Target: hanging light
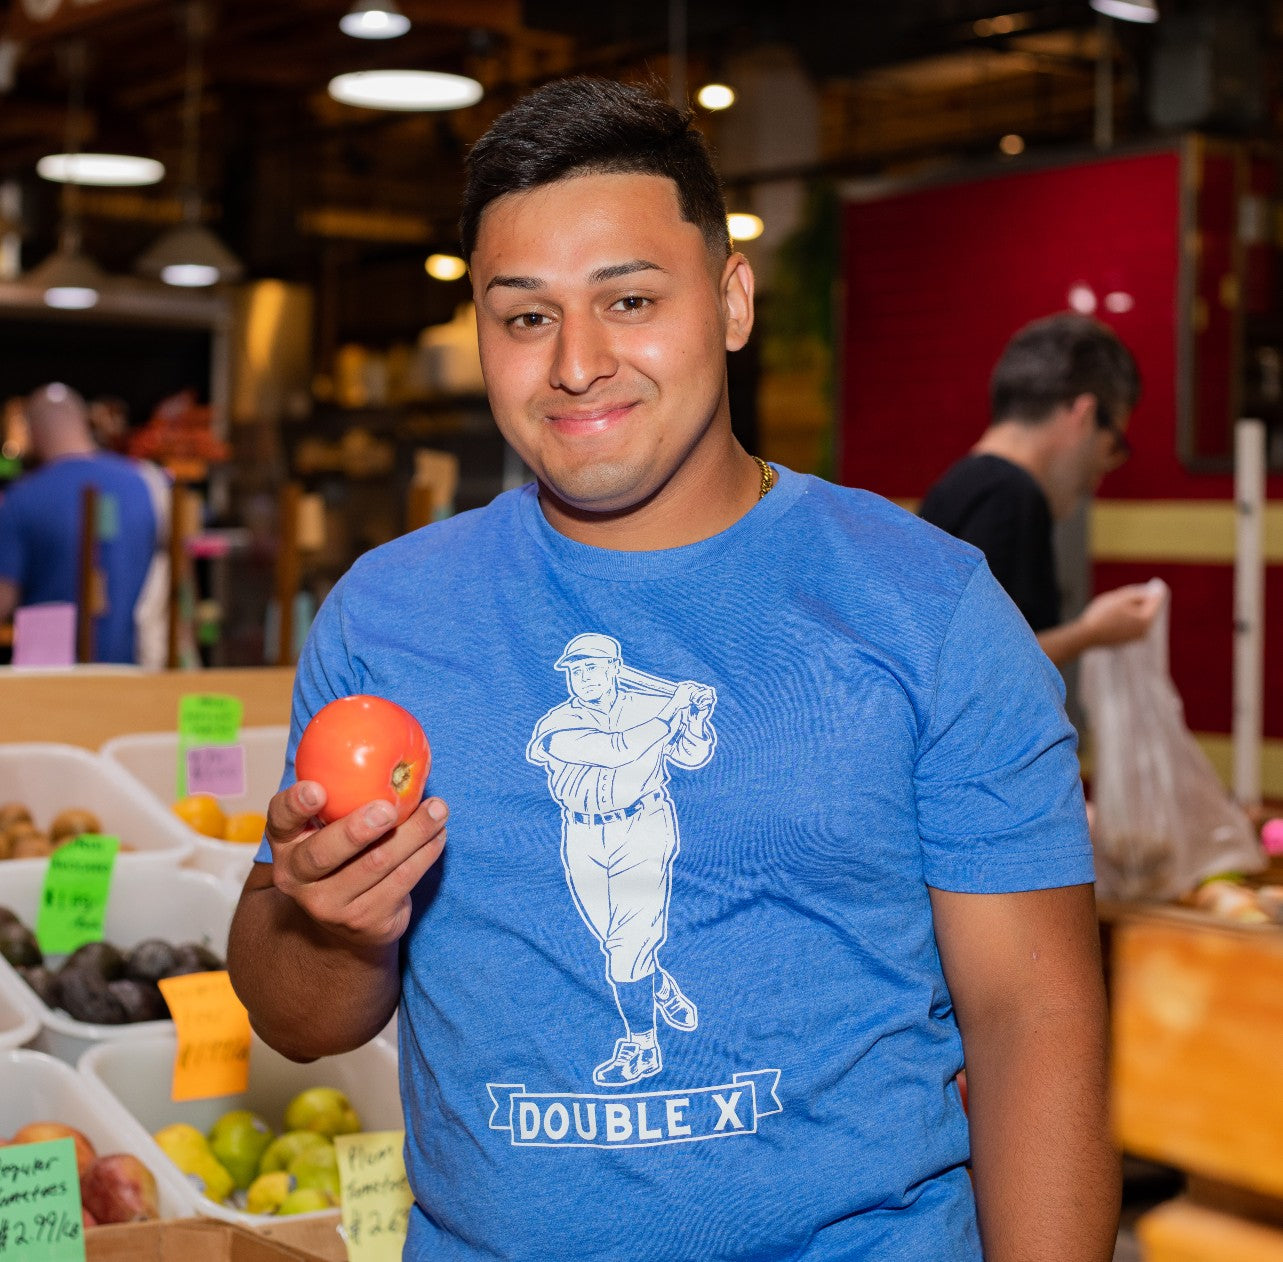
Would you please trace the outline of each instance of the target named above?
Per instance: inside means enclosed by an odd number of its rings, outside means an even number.
[[[759,238],[764,230],[764,221],[755,214],[743,212],[734,212],[727,215],[728,232],[733,241],[749,241]]]
[[[1157,0],[1089,0],[1090,7],[1100,14],[1120,20],[1143,23],[1156,23],[1160,18]]]
[[[27,282],[32,286],[42,290],[45,304],[56,309],[79,310],[91,308],[97,304],[102,290],[108,282],[106,274],[89,258],[80,251],[78,234],[65,232],[56,250],[28,275]]]
[[[439,111],[469,107],[482,99],[483,91],[480,83],[468,77],[441,72],[413,70],[376,70],[345,73],[332,79],[328,86],[328,94],[338,102],[369,108],[404,111]]]
[[[702,86],[696,94],[696,99],[699,105],[708,111],[718,111],[726,109],[733,105],[736,99],[736,93],[730,86],[720,83],[709,83]]]
[[[28,283],[42,291],[45,304],[56,309],[81,310],[91,308],[98,303],[101,292],[109,282],[105,273],[82,251],[79,212],[79,185],[77,181],[66,181],[61,189],[59,243],[54,252],[28,275]],[[84,45],[78,42],[69,46],[65,54],[69,83],[68,112],[65,143],[66,155],[73,165],[79,153],[78,121],[83,111],[85,60]]]
[[[43,156],[36,164],[37,175],[52,182],[104,187],[138,187],[158,183],[166,173],[163,164],[154,159],[132,155],[97,153],[60,153]]]
[[[360,39],[388,39],[401,36],[410,29],[411,22],[401,11],[394,0],[356,0],[352,7],[340,20],[340,28],[344,34]]]
[[[462,258],[454,255],[435,253],[427,257],[425,264],[425,270],[429,276],[439,281],[450,282],[460,279],[466,274],[467,266]]]
[[[183,178],[183,222],[162,235],[137,261],[137,270],[172,286],[185,287],[207,287],[220,282],[235,281],[243,272],[242,263],[201,222],[201,201],[198,184],[199,120],[202,79],[202,47],[205,31],[203,6],[195,0],[186,9],[187,62],[184,105]]]

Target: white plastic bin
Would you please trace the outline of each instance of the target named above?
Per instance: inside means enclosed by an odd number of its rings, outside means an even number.
[[[150,938],[162,938],[177,944],[195,941],[224,957],[235,901],[224,883],[209,874],[189,870],[152,867],[116,868],[105,915],[104,940],[124,950]],[[7,962],[0,957],[0,994],[19,995],[37,1010],[41,1026],[33,1045],[73,1064],[89,1046],[100,1041],[131,1041],[172,1031],[172,1022],[165,1021],[112,1025],[91,1024],[74,1020],[65,1011],[49,1009]],[[21,870],[7,870],[0,864],[0,905],[8,906],[28,927],[34,929],[44,872],[24,864]]]
[[[31,1044],[38,1034],[41,1027],[36,998],[24,984],[25,995],[7,988],[0,989],[0,1050],[17,1049]]]
[[[252,1109],[280,1134],[284,1110],[296,1094],[312,1086],[331,1086],[344,1092],[354,1107],[365,1131],[398,1130],[404,1126],[394,1052],[379,1038],[354,1051],[304,1064],[291,1062],[254,1037],[251,1050],[248,1091],[238,1095],[177,1103],[170,1099],[176,1042],[173,1034],[141,1040],[101,1044],[87,1051],[78,1065],[85,1077],[111,1094],[150,1135],[172,1123],[187,1123],[206,1133],[223,1113],[237,1109]],[[241,1212],[197,1194],[197,1211],[202,1214],[255,1227],[273,1219]],[[153,1141],[157,1158],[169,1162]],[[323,1215],[309,1214],[298,1218],[315,1218]]]
[[[74,807],[86,808],[98,816],[106,834],[118,836],[123,844],[133,848],[119,853],[119,865],[163,865],[174,868],[188,858],[193,848],[188,829],[170,812],[165,810],[130,777],[102,755],[75,746],[53,743],[0,743],[0,803],[19,802],[27,807],[39,827],[47,828],[59,811]],[[36,867],[43,871],[46,859],[0,860],[0,876],[13,869]]]
[[[179,744],[176,731],[128,734],[108,740],[99,751],[103,757],[124,771],[169,813],[175,798]],[[227,814],[251,811],[266,813],[267,804],[275,792],[283,770],[289,729],[286,725],[242,728],[239,738],[246,755],[246,792],[241,796],[219,798]],[[189,865],[225,878],[239,888],[252,865],[257,845],[232,843],[205,837],[174,817],[193,847]]]
[[[101,1156],[123,1152],[133,1154],[151,1171],[157,1182],[160,1215],[164,1218],[189,1217],[196,1213],[196,1196],[191,1186],[168,1161],[158,1160],[159,1152],[139,1123],[100,1086],[59,1060],[35,1051],[10,1050],[0,1052],[0,1135],[8,1137],[23,1126],[38,1121],[54,1121],[81,1131]]]

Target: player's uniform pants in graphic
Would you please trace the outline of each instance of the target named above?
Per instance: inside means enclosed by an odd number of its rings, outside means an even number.
[[[613,982],[635,982],[653,974],[656,953],[666,937],[672,863],[678,851],[678,829],[673,807],[665,792],[659,789],[621,810],[599,813],[564,811],[562,860],[571,892],[581,915],[599,940],[608,962],[608,977]]]

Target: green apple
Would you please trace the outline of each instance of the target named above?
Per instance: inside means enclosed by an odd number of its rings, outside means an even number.
[[[278,1215],[286,1215],[317,1212],[331,1209],[335,1204],[323,1190],[315,1188],[297,1188],[286,1196],[277,1210]]]
[[[295,1180],[299,1188],[318,1188],[328,1193],[336,1203],[340,1198],[339,1170],[336,1150],[329,1144],[323,1147],[306,1149],[289,1165],[289,1173]]]
[[[311,1148],[329,1146],[329,1141],[323,1136],[311,1131],[299,1130],[289,1130],[269,1143],[260,1159],[258,1173],[265,1174],[288,1169],[293,1160],[304,1151]]]
[[[358,1132],[361,1128],[359,1118],[344,1093],[334,1088],[321,1086],[310,1088],[297,1095],[287,1107],[284,1117],[286,1129],[312,1131],[330,1137]]]
[[[233,1178],[236,1188],[247,1189],[258,1171],[260,1159],[274,1137],[272,1130],[262,1118],[247,1110],[236,1110],[224,1114],[216,1121],[208,1136],[211,1151]]]

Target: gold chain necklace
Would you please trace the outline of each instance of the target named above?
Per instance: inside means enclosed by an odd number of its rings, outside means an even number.
[[[752,458],[758,466],[761,472],[761,479],[759,493],[759,502],[772,489],[775,479],[775,472],[766,461],[755,454]]]

